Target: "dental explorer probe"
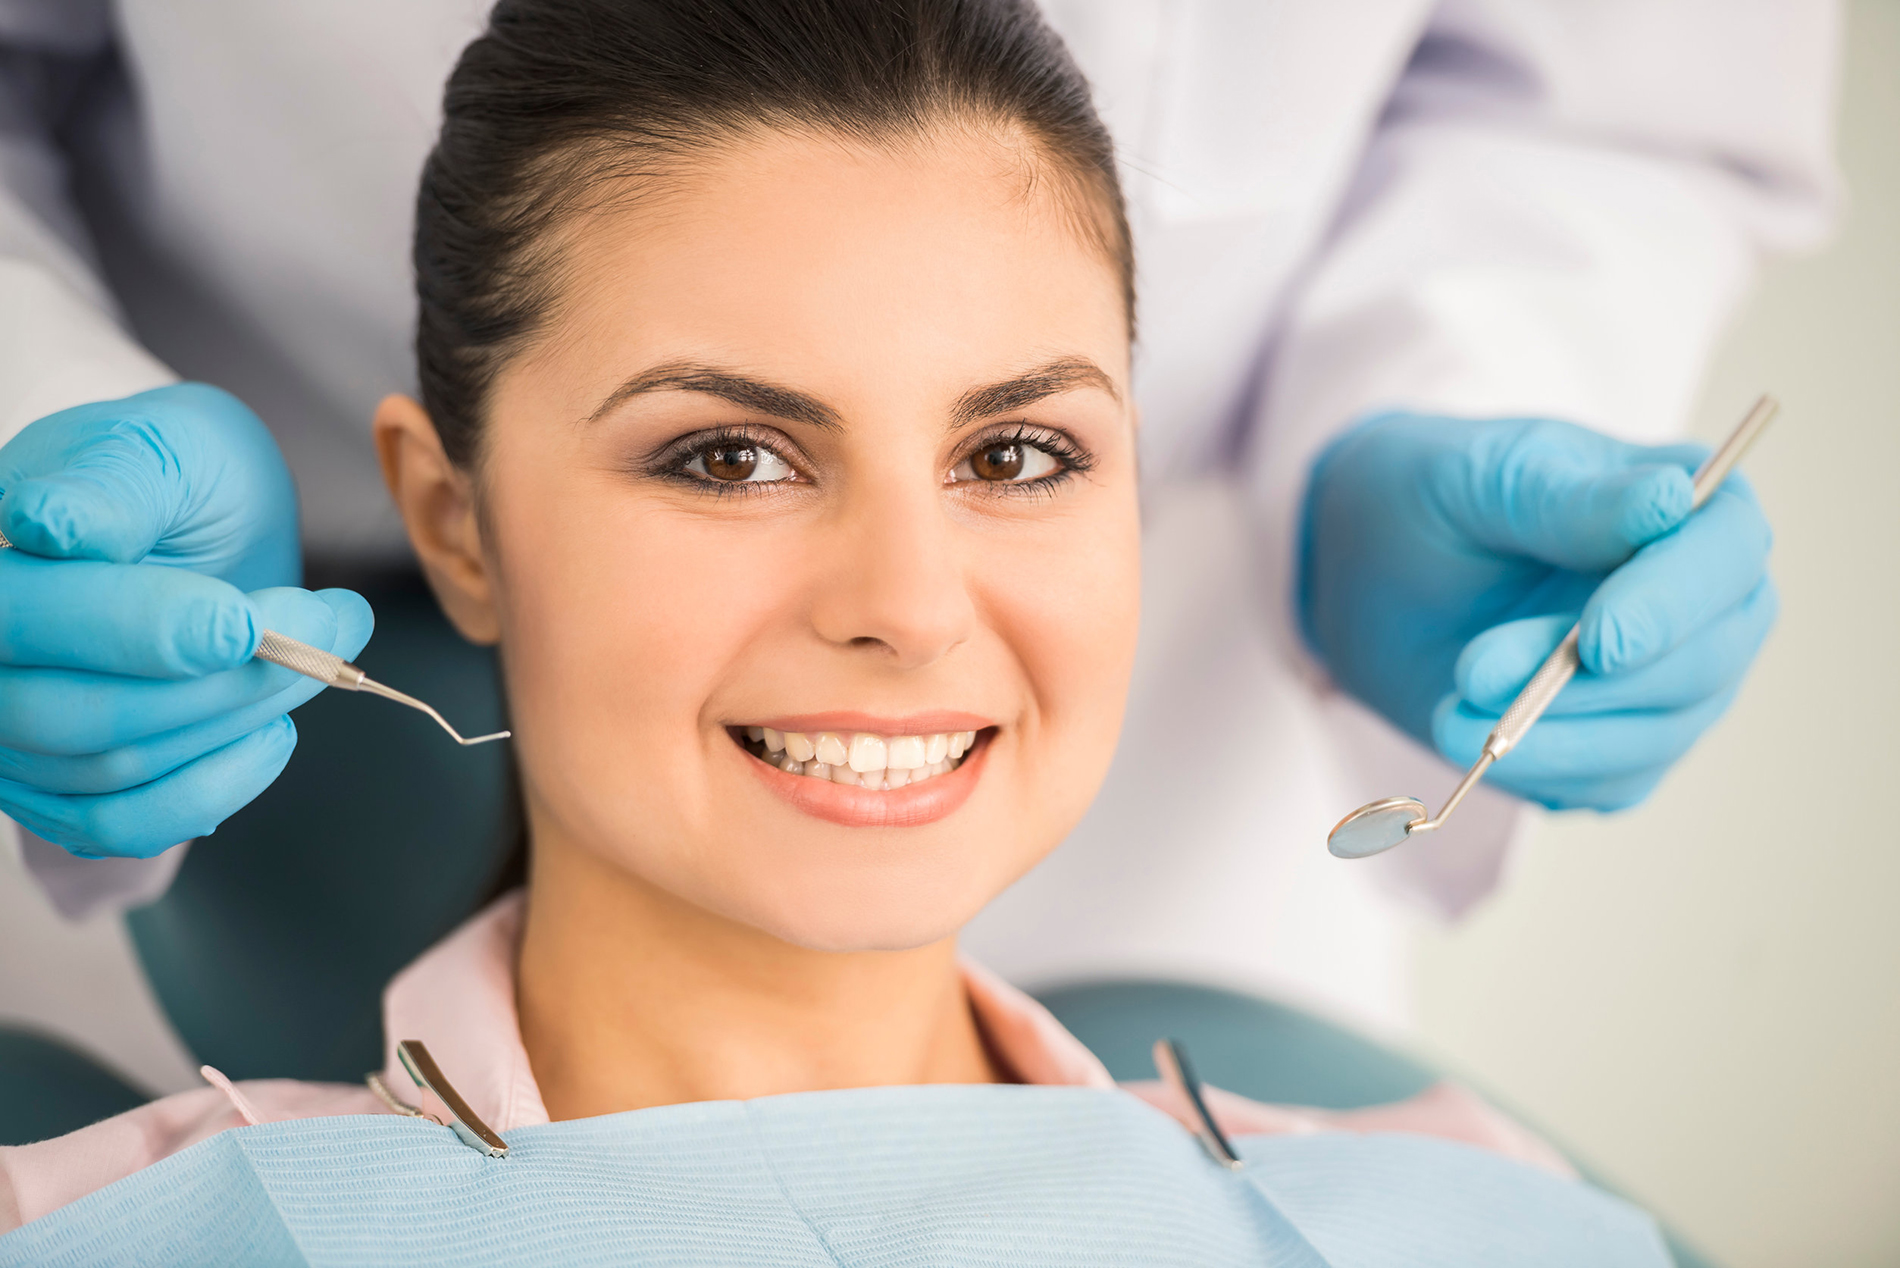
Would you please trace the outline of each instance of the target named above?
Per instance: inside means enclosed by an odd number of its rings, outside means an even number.
[[[461,746],[471,746],[511,737],[509,730],[473,737],[464,737],[435,709],[426,703],[369,678],[363,670],[340,657],[276,632],[264,630],[254,656],[330,686],[352,691],[368,692],[403,704],[427,714]]]
[[[427,714],[461,746],[471,746],[511,737],[511,731],[506,730],[476,737],[464,737],[433,707],[413,697],[370,679],[364,671],[338,656],[271,630],[263,630],[254,656],[330,686],[350,691],[368,692],[403,704]],[[0,549],[12,548],[12,543],[0,532]]]
[[[1414,797],[1392,797],[1369,803],[1346,816],[1329,832],[1328,849],[1339,858],[1363,858],[1382,853],[1415,834],[1438,830],[1489,768],[1519,743],[1580,668],[1580,622],[1572,628],[1512,702],[1488,736],[1480,754],[1436,816],[1428,817],[1425,805]],[[1778,411],[1778,401],[1764,394],[1722,445],[1703,462],[1694,475],[1691,513],[1700,508],[1721,484]]]

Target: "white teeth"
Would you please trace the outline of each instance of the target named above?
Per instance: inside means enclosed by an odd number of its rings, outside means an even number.
[[[926,765],[926,738],[922,736],[908,735],[892,737],[886,744],[886,765],[888,769],[912,770]]]
[[[887,748],[884,739],[878,735],[867,733],[855,733],[851,739],[848,757],[848,763],[851,769],[861,774],[872,771],[882,771],[886,765]]]
[[[743,727],[748,750],[769,764],[795,775],[861,787],[871,791],[893,791],[951,772],[974,744],[976,731],[889,736],[860,732],[847,736],[832,731],[812,735],[757,726]]]

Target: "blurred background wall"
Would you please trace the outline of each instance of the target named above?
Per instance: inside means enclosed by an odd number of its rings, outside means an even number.
[[[1733,1268],[1900,1265],[1900,754],[1900,222],[1900,0],[1857,0],[1850,12],[1841,150],[1852,203],[1843,232],[1825,255],[1776,268],[1727,342],[1705,390],[1696,434],[1718,439],[1762,389],[1781,396],[1784,411],[1747,466],[1777,530],[1774,567],[1785,604],[1780,624],[1730,714],[1640,810],[1613,818],[1554,816],[1542,823],[1503,894],[1464,926],[1421,939],[1417,1002],[1424,1045],[1571,1145]]]

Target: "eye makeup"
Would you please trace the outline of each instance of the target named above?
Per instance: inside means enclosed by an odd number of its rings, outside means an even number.
[[[997,425],[965,444],[962,456],[952,468],[947,483],[968,488],[975,485],[1002,496],[1049,496],[1076,474],[1085,474],[1095,466],[1094,455],[1073,437],[1060,430],[1019,421]]]
[[[772,429],[736,425],[696,431],[672,440],[635,465],[636,473],[719,496],[750,495],[809,482],[790,454],[797,451],[787,438]]]
[[[635,473],[722,496],[757,494],[811,482],[791,441],[774,429],[743,425],[730,425],[690,432],[667,443],[634,464]],[[1017,421],[993,426],[965,442],[944,483],[974,492],[979,488],[1003,496],[1049,496],[1073,475],[1093,469],[1095,457],[1071,435],[1058,429]]]

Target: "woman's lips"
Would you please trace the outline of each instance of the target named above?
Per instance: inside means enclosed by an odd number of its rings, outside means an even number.
[[[982,730],[954,770],[896,789],[875,790],[789,773],[742,749],[741,756],[766,786],[803,813],[847,827],[909,827],[925,825],[950,815],[969,797],[981,775],[993,730]]]

